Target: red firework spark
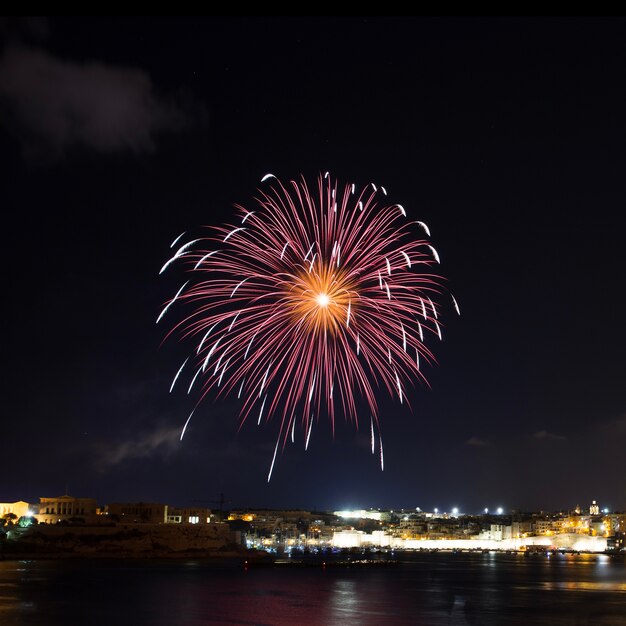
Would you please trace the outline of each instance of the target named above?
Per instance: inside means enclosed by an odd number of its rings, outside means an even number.
[[[424,340],[429,333],[441,338],[441,325],[434,296],[440,294],[442,278],[428,271],[439,259],[437,252],[426,239],[415,239],[414,232],[431,235],[423,222],[408,221],[403,206],[386,202],[386,189],[369,184],[358,194],[353,183],[342,187],[326,173],[311,190],[304,179],[283,184],[269,173],[251,211],[239,206],[240,224],[214,228],[212,235],[186,242],[163,267],[161,272],[179,259],[186,264],[190,277],[160,313],[157,323],[175,301],[191,303],[193,311],[171,330],[194,342],[194,351],[177,372],[170,391],[189,360],[195,367],[187,393],[199,379],[201,401],[215,386],[223,393],[236,393],[243,400],[242,423],[254,413],[259,424],[278,415],[281,425],[268,478],[269,481],[280,442],[294,441],[296,425],[301,425],[307,448],[314,419],[327,413],[333,426],[337,412],[359,425],[355,395],[363,398],[368,406],[373,453],[375,449],[374,424],[380,434],[375,388],[383,387],[401,402],[407,401],[405,389],[417,379],[426,382],[419,363],[435,361]],[[383,462],[382,441],[379,433],[381,467]],[[181,440],[191,416],[183,428]]]

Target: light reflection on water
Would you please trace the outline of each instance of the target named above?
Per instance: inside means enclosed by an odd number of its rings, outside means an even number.
[[[498,554],[439,554],[414,554],[400,565],[387,568],[265,568],[252,566],[246,571],[236,562],[218,565],[199,561],[179,562],[79,561],[0,562],[0,625],[43,626],[147,624],[237,626],[402,626],[406,625],[443,626],[548,626],[623,626],[626,622],[626,561],[603,556],[559,555],[530,557]]]
[[[608,582],[584,581],[575,582],[577,581],[564,582],[558,581],[556,582],[544,582],[540,583],[542,588],[549,590],[554,589],[578,590],[587,591],[626,592],[626,583]]]

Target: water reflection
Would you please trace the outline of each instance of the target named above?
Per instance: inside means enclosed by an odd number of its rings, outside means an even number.
[[[587,581],[576,581],[560,582],[562,581],[550,582],[545,581],[538,585],[547,590],[558,589],[590,591],[619,592],[626,592],[626,583],[607,582]]]
[[[71,562],[0,562],[0,625],[9,626],[88,624],[95,626],[150,624],[232,626],[405,626],[409,624],[429,626],[571,626],[623,626],[626,622],[626,562],[602,556],[590,557],[559,555],[531,558],[492,554],[414,554],[399,566],[387,568],[248,568],[247,572],[239,563],[215,565],[203,561],[191,562],[77,561]]]

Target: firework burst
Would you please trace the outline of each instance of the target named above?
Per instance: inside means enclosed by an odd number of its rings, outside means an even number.
[[[170,392],[186,367],[191,370],[187,393],[199,389],[198,405],[211,390],[238,395],[242,402],[241,422],[253,417],[260,424],[278,418],[280,427],[268,479],[271,475],[279,446],[301,431],[306,449],[314,422],[322,415],[329,416],[334,432],[335,417],[340,414],[358,427],[360,418],[355,398],[361,398],[367,410],[373,454],[378,443],[382,468],[383,454],[376,397],[379,387],[408,404],[406,391],[417,379],[425,382],[420,363],[435,361],[426,343],[429,335],[441,339],[442,335],[436,298],[442,291],[442,278],[430,271],[440,258],[427,239],[431,233],[423,222],[408,220],[403,206],[388,203],[386,188],[370,184],[358,192],[354,184],[341,185],[326,173],[310,188],[305,179],[284,184],[271,174],[264,177],[251,211],[239,205],[240,223],[211,229],[210,235],[183,243],[161,269],[161,273],[178,261],[185,264],[189,277],[162,310],[156,322],[160,321],[175,302],[191,305],[191,312],[170,331],[193,343],[193,352],[176,372]],[[185,237],[185,232],[172,243],[172,249]]]

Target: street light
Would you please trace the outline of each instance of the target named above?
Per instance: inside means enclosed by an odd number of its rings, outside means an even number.
[[[488,514],[488,507],[485,507],[484,509],[484,513],[487,514]]]
[[[503,508],[502,507],[498,507],[497,511],[498,515],[502,515],[503,511]]]

